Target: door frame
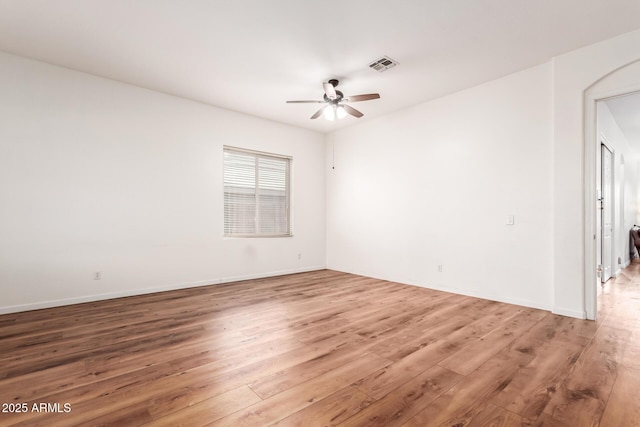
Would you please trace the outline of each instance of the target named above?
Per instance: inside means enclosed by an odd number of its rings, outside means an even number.
[[[600,154],[596,153],[599,158],[601,197],[605,195],[603,186],[604,178],[603,174],[604,162],[602,155],[603,151],[602,147],[606,148],[611,154],[610,163],[610,191],[609,200],[605,202],[610,204],[611,213],[611,228],[609,261],[610,267],[610,278],[616,277],[615,261],[615,249],[618,243],[614,231],[617,225],[615,212],[618,201],[615,193],[617,168],[615,166],[615,157],[616,153],[603,134],[599,134],[599,142],[598,146]],[[604,248],[604,210],[600,208],[601,205],[596,204],[596,230],[598,231],[596,237],[596,250],[600,255],[597,259],[598,264],[603,267],[601,274],[604,275],[604,258],[605,253]],[[599,280],[600,284],[604,283],[602,275]],[[598,221],[598,210],[600,210],[600,221]]]

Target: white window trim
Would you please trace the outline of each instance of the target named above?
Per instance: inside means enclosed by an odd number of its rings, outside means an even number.
[[[293,157],[291,156],[277,154],[225,145],[223,147],[223,187],[222,191],[223,203],[223,209],[226,209],[225,194],[225,185],[224,172],[225,168],[224,159],[224,153],[229,152],[248,154],[260,158],[283,160],[288,161],[288,172],[285,177],[286,197],[287,232],[283,233],[227,233],[223,223],[223,236],[226,238],[261,238],[284,237],[293,237],[292,210],[292,205],[291,176],[293,172]],[[258,221],[260,204],[257,201],[255,219]],[[256,180],[257,178],[258,165],[256,162]]]

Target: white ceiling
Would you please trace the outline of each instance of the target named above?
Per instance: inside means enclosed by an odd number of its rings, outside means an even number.
[[[327,132],[488,81],[549,60],[553,56],[640,28],[640,0],[181,0],[0,0],[0,50],[265,118],[323,132]],[[350,116],[340,121],[310,120],[318,104],[285,104],[289,99],[321,99],[323,81],[337,77],[344,95],[379,92],[382,99],[352,104],[366,115],[359,120]],[[367,64],[385,54],[398,61],[401,65],[382,73],[371,70]]]

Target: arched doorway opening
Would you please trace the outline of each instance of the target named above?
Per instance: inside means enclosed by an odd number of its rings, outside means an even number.
[[[584,91],[584,113],[585,121],[584,144],[584,243],[585,312],[588,319],[595,320],[597,315],[597,294],[602,278],[608,265],[613,276],[629,261],[629,228],[638,221],[637,212],[633,207],[638,205],[638,164],[636,160],[639,147],[632,147],[636,141],[628,141],[628,147],[616,136],[611,136],[622,129],[615,130],[615,117],[611,110],[614,105],[623,105],[622,98],[633,96],[640,100],[640,59],[615,70],[600,79]],[[608,165],[611,169],[611,193],[605,199],[603,193],[606,181],[602,172]],[[611,152],[611,164],[603,160],[603,147],[607,147]],[[605,208],[610,208],[611,223],[607,225],[603,213]],[[606,231],[610,225],[611,241],[607,244]],[[627,105],[632,105],[626,98]]]

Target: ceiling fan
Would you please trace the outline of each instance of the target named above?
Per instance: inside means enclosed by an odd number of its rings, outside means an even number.
[[[323,100],[303,100],[285,101],[288,103],[327,103],[310,117],[315,119],[322,115],[328,120],[332,121],[336,118],[340,119],[349,114],[357,118],[363,117],[363,113],[345,103],[350,102],[357,102],[381,98],[378,93],[356,95],[345,98],[342,92],[335,89],[339,82],[337,79],[332,79],[327,82],[323,83],[324,93]]]

